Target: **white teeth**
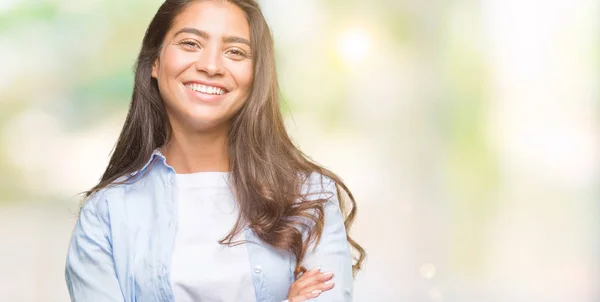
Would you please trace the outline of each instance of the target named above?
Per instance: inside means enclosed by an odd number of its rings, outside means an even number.
[[[197,84],[186,84],[186,88],[187,87],[192,90],[207,94],[219,95],[223,95],[225,92],[224,90],[218,87],[209,86]]]

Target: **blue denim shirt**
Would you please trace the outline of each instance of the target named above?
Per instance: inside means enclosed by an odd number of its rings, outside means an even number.
[[[172,251],[177,230],[177,206],[175,172],[166,162],[165,157],[157,150],[141,170],[133,174],[135,181],[108,187],[96,193],[84,204],[73,232],[66,261],[66,281],[72,301],[122,301],[133,302],[174,301],[169,279]],[[333,272],[335,287],[310,301],[352,301],[353,282],[350,250],[334,183],[329,179],[314,172],[303,186],[303,192],[318,193],[315,198],[330,198],[325,205],[325,223],[321,240],[315,248],[310,247],[302,264],[308,269],[320,267],[322,272]],[[289,253],[275,248],[261,241],[248,226],[242,230],[246,238],[251,273],[257,302],[280,302],[287,299],[288,291],[294,279],[295,258]],[[208,271],[219,269],[219,262],[212,267],[206,267]]]

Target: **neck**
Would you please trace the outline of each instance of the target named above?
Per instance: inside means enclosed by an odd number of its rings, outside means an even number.
[[[228,129],[224,128],[217,131],[213,131],[204,133],[189,133],[173,129],[172,135],[168,143],[163,147],[162,152],[166,158],[169,165],[173,167],[178,174],[185,174],[201,172],[229,172],[228,139]]]

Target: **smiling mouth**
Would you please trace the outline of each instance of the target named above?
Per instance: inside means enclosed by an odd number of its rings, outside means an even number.
[[[227,91],[219,87],[203,85],[201,84],[185,84],[186,87],[191,90],[202,93],[212,95],[222,95],[226,93],[227,93]]]

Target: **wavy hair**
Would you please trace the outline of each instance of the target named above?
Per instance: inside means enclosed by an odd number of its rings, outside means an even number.
[[[365,250],[349,236],[349,230],[356,216],[356,202],[351,192],[337,175],[311,160],[294,145],[285,128],[279,105],[273,39],[269,28],[257,2],[253,0],[220,0],[239,6],[243,11],[250,26],[254,80],[247,100],[231,120],[231,127],[228,139],[228,152],[232,186],[240,208],[240,215],[233,229],[220,243],[231,244],[234,237],[246,223],[260,239],[274,247],[290,252],[296,259],[295,276],[307,270],[300,265],[311,243],[317,245],[321,238],[324,222],[324,204],[328,199],[312,200],[300,190],[310,174],[315,172],[328,177],[335,182],[341,208],[344,215],[348,241],[354,250],[353,274],[359,270],[365,257]],[[156,79],[151,77],[152,65],[158,57],[165,37],[177,16],[191,3],[199,0],[167,0],[162,4],[153,18],[145,34],[140,52],[135,65],[135,82],[129,110],[123,127],[106,169],[99,183],[85,193],[87,197],[112,184],[126,182],[132,178],[132,173],[139,171],[150,158],[154,150],[163,146],[169,141],[171,130],[163,101],[160,95]],[[307,236],[303,237],[303,230],[307,230]]]

